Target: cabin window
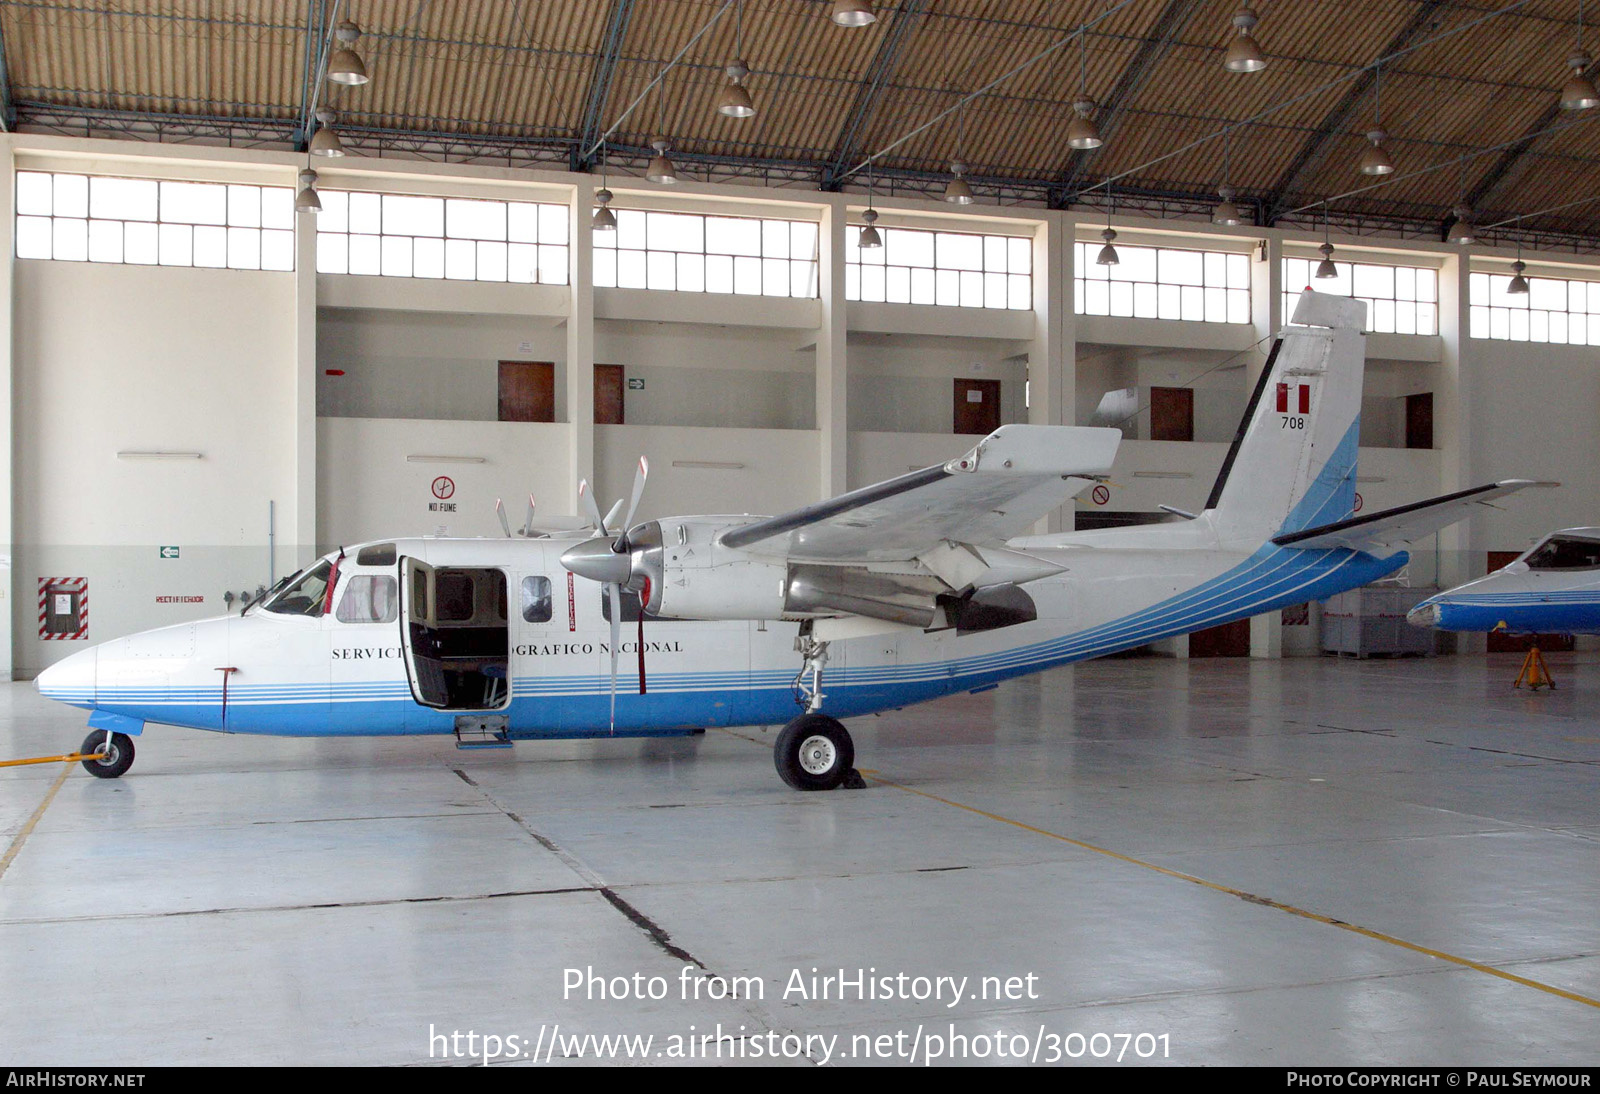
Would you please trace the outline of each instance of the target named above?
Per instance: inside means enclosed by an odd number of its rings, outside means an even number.
[[[398,585],[393,577],[381,575],[357,575],[350,579],[335,611],[338,621],[349,623],[392,623],[397,617],[396,593]]]
[[[1600,569],[1600,541],[1554,537],[1538,548],[1527,557],[1527,564],[1531,570],[1581,570]]]
[[[521,613],[524,621],[532,623],[550,622],[552,616],[552,600],[551,583],[548,578],[540,576],[532,576],[523,578],[521,586]]]
[[[265,603],[264,610],[278,614],[308,616],[317,616],[323,612],[328,581],[332,570],[332,561],[324,559],[293,580],[281,591]]]
[[[383,567],[396,565],[397,555],[396,545],[392,543],[365,546],[359,552],[356,559],[357,565],[365,567]]]

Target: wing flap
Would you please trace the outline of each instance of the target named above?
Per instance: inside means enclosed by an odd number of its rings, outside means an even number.
[[[1121,436],[1120,430],[1089,427],[1007,425],[991,434],[963,457],[724,532],[721,545],[794,561],[835,562],[908,560],[947,541],[975,544],[998,543],[1028,530],[1040,518],[1094,482],[1091,477],[1110,471]]]
[[[1529,480],[1503,480],[1407,505],[1275,537],[1272,542],[1276,545],[1304,549],[1345,548],[1362,552],[1408,544],[1467,518],[1475,508],[1530,487],[1551,487],[1559,484]]]

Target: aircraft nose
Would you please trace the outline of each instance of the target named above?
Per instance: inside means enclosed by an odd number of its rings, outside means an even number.
[[[77,705],[92,704],[96,698],[98,648],[90,648],[73,654],[43,670],[36,679],[36,689],[45,697]]]
[[[1422,628],[1429,628],[1436,627],[1440,621],[1442,613],[1438,600],[1429,600],[1417,605],[1410,610],[1406,617],[1409,624]]]

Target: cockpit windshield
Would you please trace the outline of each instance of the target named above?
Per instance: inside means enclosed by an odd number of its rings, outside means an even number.
[[[1546,571],[1551,570],[1585,570],[1600,569],[1600,540],[1595,540],[1556,535],[1552,537],[1529,554],[1525,560],[1530,570]]]
[[[314,616],[322,614],[329,580],[333,567],[331,560],[324,559],[294,578],[280,591],[266,600],[262,607],[264,611],[287,615]]]

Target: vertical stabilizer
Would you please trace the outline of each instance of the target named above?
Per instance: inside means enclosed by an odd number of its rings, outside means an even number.
[[[1275,536],[1343,519],[1353,514],[1365,348],[1366,305],[1362,301],[1306,291],[1301,295],[1291,322],[1275,343],[1206,506],[1223,541],[1255,545]]]

